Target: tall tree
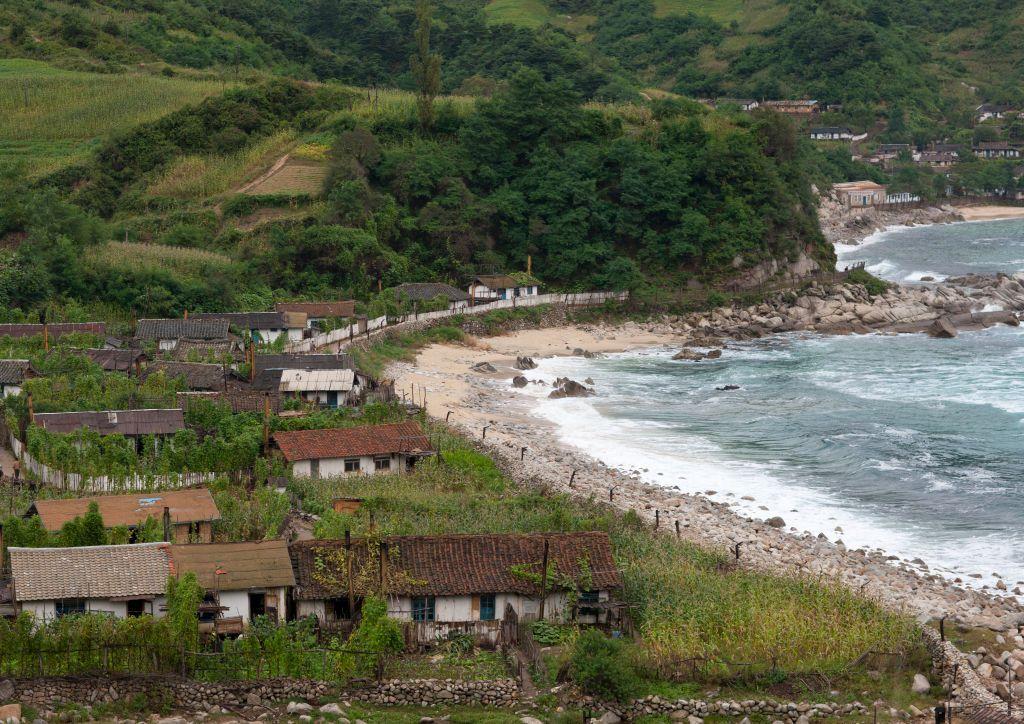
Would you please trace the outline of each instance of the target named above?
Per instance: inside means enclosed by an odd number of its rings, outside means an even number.
[[[430,39],[433,9],[430,0],[417,0],[416,5],[417,27],[415,34],[416,51],[410,58],[411,70],[417,86],[417,108],[421,130],[428,131],[432,128],[435,119],[434,108],[434,101],[440,90],[440,69],[442,60],[439,54],[430,52]]]

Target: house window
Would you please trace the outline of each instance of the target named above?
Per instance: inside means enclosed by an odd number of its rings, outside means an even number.
[[[379,457],[374,459],[375,471],[389,471],[391,467],[391,461],[390,457]]]
[[[309,463],[310,465],[310,477],[317,480],[320,476],[319,465],[319,459],[311,459]]]
[[[60,599],[55,602],[55,613],[58,618],[65,616],[85,613],[85,599],[79,598],[71,598],[69,599]]]
[[[348,458],[344,460],[344,470],[346,473],[359,472],[360,470],[360,458]]]
[[[599,599],[599,591],[595,590],[590,590],[581,592],[578,600],[581,605],[598,603]]]
[[[412,597],[412,617],[413,621],[424,622],[431,622],[435,620],[435,597],[431,596]]]
[[[140,599],[130,600],[126,602],[126,617],[140,617],[146,613],[145,607],[147,601]]]
[[[494,594],[480,595],[480,615],[479,617],[481,621],[491,621],[495,620],[496,614],[496,598]]]

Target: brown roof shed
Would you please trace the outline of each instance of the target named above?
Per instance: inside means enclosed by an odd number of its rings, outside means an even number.
[[[294,586],[295,580],[286,542],[282,540],[265,540],[253,542],[171,545],[170,550],[175,575],[190,572],[195,573],[201,585],[208,590],[241,590],[273,587]]]
[[[125,526],[131,527],[143,524],[149,517],[161,519],[165,507],[169,508],[172,521],[176,523],[186,523],[219,520],[220,516],[219,510],[209,490],[204,487],[147,494],[111,495],[66,499],[38,499],[30,506],[26,515],[38,514],[44,527],[50,531],[59,531],[65,523],[85,514],[91,502],[96,502],[106,527]]]
[[[120,434],[127,436],[154,435],[167,435],[172,434],[185,427],[182,409],[174,409],[154,409],[71,412],[39,413],[34,416],[34,423],[50,432],[61,433],[71,433],[83,428],[93,430],[103,435]]]

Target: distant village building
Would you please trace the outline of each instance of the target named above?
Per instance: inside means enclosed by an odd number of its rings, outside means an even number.
[[[405,298],[413,302],[420,302],[431,301],[440,297],[447,299],[449,303],[456,303],[468,300],[468,294],[464,291],[444,283],[407,283],[394,287],[394,293],[397,299]]]
[[[840,183],[834,185],[833,189],[839,201],[849,208],[855,208],[876,206],[885,203],[886,187],[871,181],[864,181]]]
[[[137,321],[135,339],[138,343],[155,342],[161,351],[170,351],[176,349],[181,341],[186,340],[206,342],[230,342],[229,323],[226,319],[141,319]]]
[[[855,134],[847,127],[817,127],[810,130],[810,136],[812,140],[825,140],[829,141],[842,140],[852,140]]]
[[[122,618],[148,614],[158,618],[164,615],[166,586],[171,570],[168,543],[150,543],[144,544],[55,548],[29,548],[13,547],[9,549],[15,603],[21,611],[30,613],[38,621],[48,621],[68,615],[99,612]]]
[[[59,532],[66,523],[86,514],[91,503],[96,503],[106,528],[124,526],[133,532],[150,519],[158,521],[165,529],[165,533],[170,542],[180,543],[199,542],[208,543],[212,541],[212,524],[222,516],[209,490],[200,488],[139,494],[98,496],[67,499],[38,499],[28,509],[24,517],[38,515],[46,531]]]
[[[482,303],[498,300],[507,300],[522,297],[538,295],[540,282],[528,274],[503,274],[501,275],[479,275],[475,277],[468,290],[468,294],[471,304]]]
[[[339,319],[350,318],[355,315],[355,301],[332,301],[330,302],[280,302],[275,304],[275,309],[278,313],[299,314],[306,314],[306,327],[311,327],[330,319]]]
[[[455,632],[468,633],[480,643],[496,644],[502,620],[564,620],[615,627],[622,608],[614,599],[622,584],[606,532],[580,532],[576,533],[496,534],[389,537],[381,541],[381,552],[372,556],[364,540],[312,540],[295,542],[289,546],[297,580],[294,595],[297,617],[314,616],[327,628],[346,628],[361,608],[368,575],[386,582],[389,617],[409,622],[411,639],[418,644],[430,644]],[[542,561],[547,558],[550,577],[542,576]],[[353,572],[350,578],[347,561],[351,559]],[[380,572],[379,561],[384,561],[385,570]]]
[[[140,373],[142,364],[148,360],[147,355],[139,349],[117,348],[97,348],[80,350],[86,357],[99,366],[106,372]]]
[[[293,476],[315,478],[356,475],[393,474],[410,471],[418,460],[434,454],[431,443],[417,422],[408,421],[399,423],[357,427],[275,432],[273,439],[284,458],[291,466]]]
[[[143,439],[147,436],[154,436],[159,444],[161,439],[170,437],[180,430],[185,429],[183,410],[176,409],[148,409],[72,412],[36,413],[33,418],[34,424],[52,433],[69,434],[84,429],[103,435],[119,434],[134,440],[136,449],[141,451]]]
[[[978,106],[975,110],[975,121],[979,123],[992,119],[1002,119],[1009,110],[1007,106],[986,103]]]
[[[284,397],[292,397],[326,407],[335,407],[358,403],[362,398],[363,393],[375,387],[373,380],[356,369],[353,357],[345,354],[284,354],[257,354],[251,370],[250,386],[254,390],[274,392]]]
[[[918,161],[920,164],[927,165],[933,168],[939,169],[953,167],[958,161],[958,157],[956,153],[933,151],[923,151],[919,156]]]
[[[0,361],[0,396],[5,397],[19,394],[22,390],[25,379],[34,376],[30,360],[9,359]]]
[[[817,100],[804,99],[802,100],[771,100],[762,102],[761,106],[790,117],[798,119],[803,118],[809,118],[817,114],[820,110],[820,106]]]
[[[718,98],[713,101],[712,105],[716,108],[720,108],[728,106],[736,106],[741,110],[747,112],[751,111],[759,107],[760,103],[756,100],[752,99],[726,98]]]
[[[226,320],[230,326],[243,333],[247,333],[255,341],[269,345],[283,335],[290,341],[300,341],[304,335],[304,331],[307,327],[307,314],[300,312],[274,312],[220,313],[204,313],[193,315],[196,320]]]
[[[1021,157],[1021,149],[1005,141],[983,141],[973,148],[974,153],[977,157],[985,159],[1015,159]]]
[[[355,372],[349,369],[310,370],[295,369],[281,369],[278,390],[285,398],[292,397],[310,403],[329,408],[334,408],[358,402],[360,390],[356,384]]]
[[[225,371],[223,366],[218,364],[165,361],[158,361],[146,366],[141,375],[143,380],[148,379],[151,375],[162,373],[169,379],[183,378],[189,390],[208,391],[225,390]]]

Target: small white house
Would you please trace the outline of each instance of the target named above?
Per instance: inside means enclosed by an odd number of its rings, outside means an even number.
[[[280,302],[275,305],[275,310],[280,313],[297,313],[306,315],[306,327],[312,327],[329,319],[347,319],[355,316],[355,301],[330,301],[328,302]]]
[[[813,140],[824,140],[828,141],[845,140],[852,140],[855,134],[847,127],[817,127],[810,130],[810,138]]]
[[[475,277],[468,289],[470,304],[491,302],[497,300],[509,300],[514,298],[538,295],[540,282],[528,274],[514,275],[484,275]]]
[[[206,313],[194,315],[196,319],[223,320],[240,333],[247,333],[255,342],[263,344],[271,344],[283,335],[290,341],[302,341],[308,320],[306,313],[300,312],[276,312],[228,313]]]
[[[613,595],[622,585],[606,532],[579,532],[575,533],[495,534],[389,537],[380,542],[379,549],[371,550],[366,541],[312,540],[293,542],[290,548],[296,572],[296,613],[298,617],[315,616],[326,626],[340,626],[358,615],[366,580],[385,581],[389,616],[407,623],[408,639],[426,646],[454,632],[470,633],[481,643],[498,644],[502,621],[511,616],[515,621],[540,619],[616,626],[618,610]],[[546,558],[550,577],[544,579],[542,563]]]
[[[31,375],[31,368],[29,360],[12,359],[0,360],[0,396],[5,397],[20,394],[24,381],[26,377]]]
[[[248,625],[255,616],[265,616],[276,621],[285,619],[288,593],[294,584],[294,576],[286,543],[281,540],[264,540],[252,542],[174,545],[169,548],[176,575],[193,572],[206,593],[205,604],[200,610],[201,627],[221,633],[238,633]]]
[[[177,349],[180,340],[208,342],[228,342],[230,338],[228,321],[221,319],[141,319],[137,322],[135,338],[140,343],[156,343],[160,351],[171,351]]]
[[[13,547],[9,549],[15,602],[19,610],[29,612],[40,622],[68,615],[96,612],[109,614],[119,618],[144,615],[162,616],[168,577],[171,572],[170,546],[164,542],[143,544],[62,548],[29,548]]]
[[[420,458],[433,455],[430,442],[416,421],[408,421],[399,423],[358,427],[287,431],[274,433],[274,441],[286,460],[291,465],[293,477],[325,478],[354,475],[399,474],[410,470]]]
[[[306,402],[332,408],[343,406],[353,399],[358,399],[360,391],[354,369],[320,369],[316,370],[294,369],[285,369],[280,372],[279,392],[284,396],[298,398]]]

